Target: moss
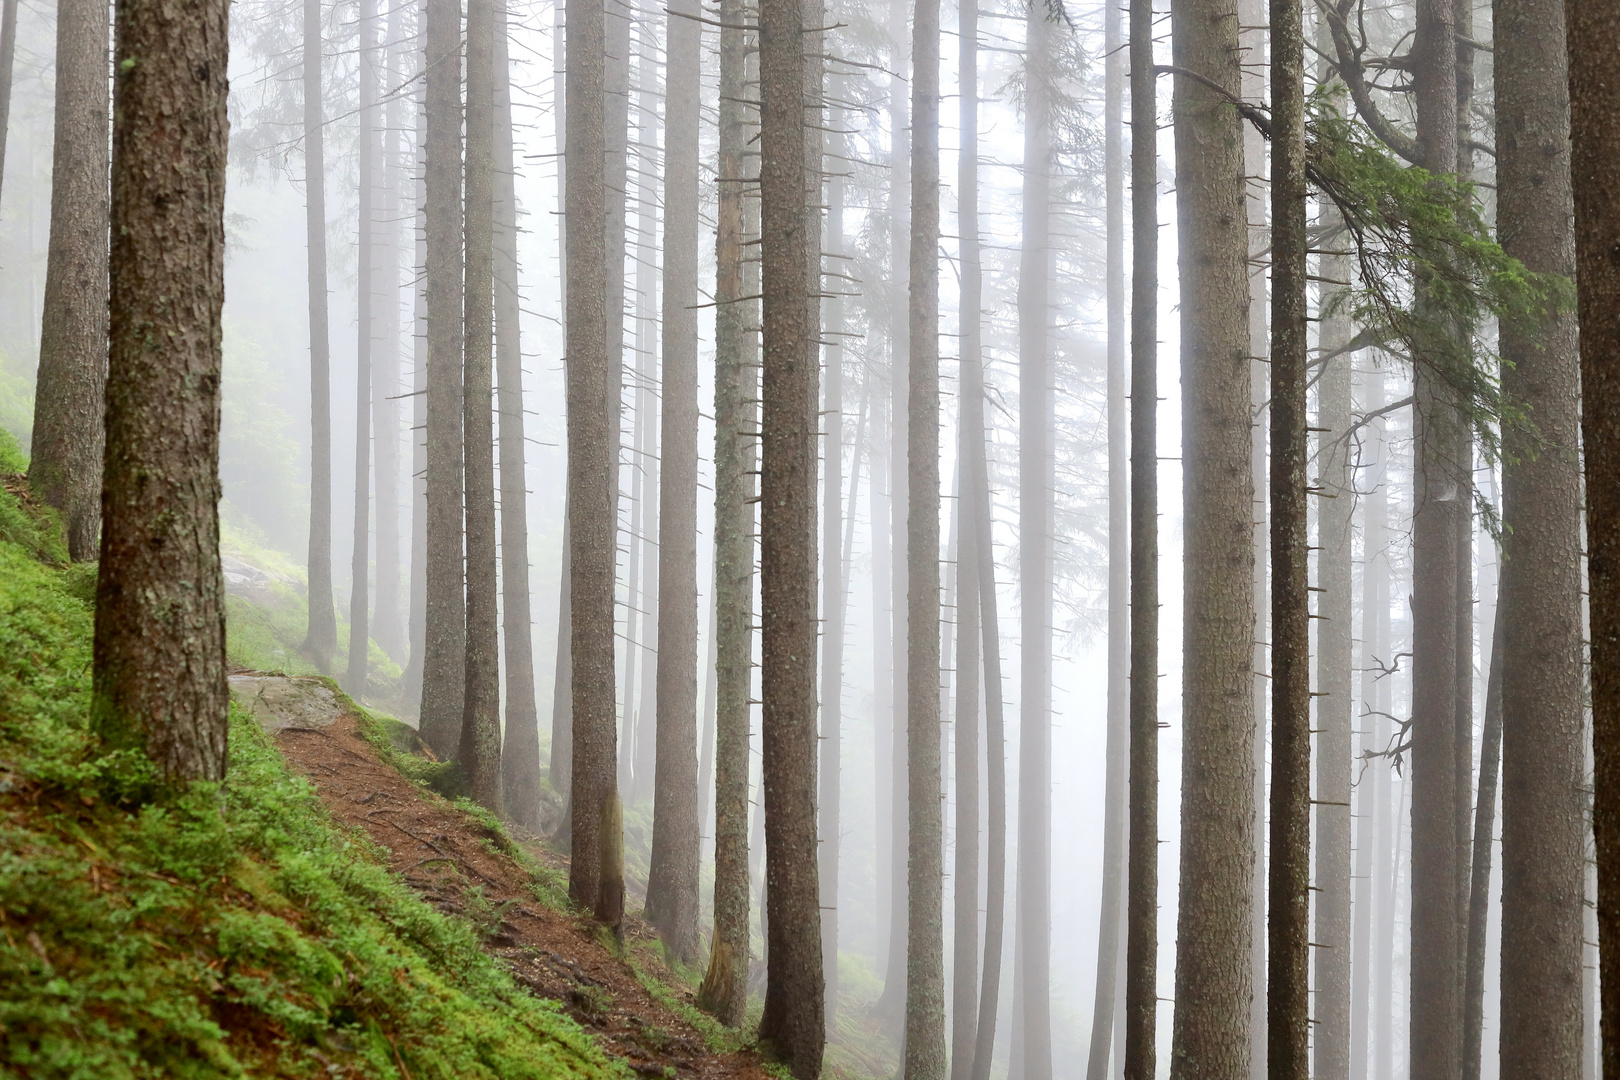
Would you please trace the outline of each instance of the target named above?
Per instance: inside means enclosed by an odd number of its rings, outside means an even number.
[[[273,744],[243,712],[232,709],[228,782],[190,787],[138,805],[128,797],[146,774],[139,759],[103,755],[87,728],[91,612],[73,571],[43,565],[14,543],[0,541],[0,1076],[114,1078],[309,1077],[335,1075],[400,1078],[605,1078],[625,1075],[556,1004],[533,998],[482,951],[477,927],[424,904],[379,862],[368,844],[333,827],[309,783],[291,772]]]

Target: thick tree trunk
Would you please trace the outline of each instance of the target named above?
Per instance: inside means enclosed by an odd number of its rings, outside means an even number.
[[[1580,543],[1581,486],[1578,466],[1580,379],[1577,324],[1573,312],[1546,318],[1502,321],[1503,391],[1527,412],[1534,429],[1504,426],[1504,555],[1499,604],[1502,639],[1492,655],[1501,666],[1502,856],[1501,1076],[1506,1080],[1578,1080],[1582,1061],[1581,981],[1583,929],[1585,771]],[[1563,4],[1546,0],[1499,0],[1494,8],[1498,230],[1504,249],[1534,271],[1576,278],[1570,171],[1565,152],[1569,136],[1569,73]],[[1592,549],[1594,654],[1598,651],[1600,551]],[[1596,528],[1601,514],[1603,480],[1589,487],[1587,509]],[[1590,323],[1595,339],[1602,324]]]
[[[464,707],[466,630],[463,549],[463,412],[462,113],[460,93],[460,8],[449,0],[425,0],[427,143],[426,155],[427,463],[425,626],[420,735],[443,758],[459,750]]]
[[[956,826],[953,887],[954,911],[951,1028],[951,1080],[972,1080],[979,1017],[980,768],[981,626],[982,561],[979,548],[984,428],[982,329],[982,270],[978,207],[978,0],[962,0],[958,7],[959,85],[957,203],[960,279],[959,305],[960,359],[958,455],[960,539],[957,554],[957,611],[955,759]]]
[[[1225,95],[1189,77],[1177,76],[1174,90],[1181,291],[1184,513],[1185,517],[1182,831],[1172,1077],[1242,1077],[1249,1069],[1254,835],[1254,717],[1251,673],[1254,633],[1251,453],[1244,176],[1240,122],[1228,98],[1239,91],[1238,21],[1233,0],[1195,0],[1172,8],[1174,63],[1224,88]]]
[[[1129,11],[1132,236],[1130,422],[1130,634],[1128,827],[1123,1075],[1126,1080],[1152,1080],[1156,1077],[1158,868],[1158,589],[1157,402],[1158,183],[1156,86],[1153,59],[1153,0],[1131,0]]]
[[[570,582],[571,516],[565,495],[562,549],[560,560],[558,617],[554,666],[550,759],[548,765],[548,777],[557,793],[567,797],[571,789],[572,741],[572,686]],[[555,150],[564,164],[558,171],[558,214],[565,222],[559,230],[559,300],[566,320],[568,299],[566,142],[567,119],[566,68],[566,3],[554,3],[553,40],[553,123]],[[566,832],[568,825],[566,821],[561,829]]]
[[[1107,1080],[1111,1056],[1117,1066],[1122,1049],[1113,1047],[1115,1022],[1121,1004],[1116,998],[1123,941],[1121,929],[1128,813],[1127,766],[1129,743],[1129,568],[1128,439],[1126,423],[1126,360],[1124,243],[1124,148],[1123,129],[1124,73],[1122,7],[1116,2],[1105,6],[1104,135],[1105,236],[1108,480],[1108,605],[1103,870],[1091,1038],[1086,1074],[1087,1080]]]
[[[916,0],[913,28],[911,225],[909,269],[909,308],[907,590],[908,931],[904,1070],[912,1080],[944,1080],[946,1068],[943,949],[943,832],[940,730],[941,693],[940,595],[939,330],[939,114],[940,24],[938,0]]]
[[[108,186],[108,5],[106,0],[62,0],[57,11],[56,93],[51,194],[51,217],[29,475],[31,490],[59,512],[72,560],[92,560],[98,555],[101,506],[101,472],[104,447],[103,392],[107,364]]]
[[[1432,363],[1455,346],[1443,330],[1416,371],[1416,484],[1413,533],[1412,891],[1410,1025],[1410,1067],[1414,1076],[1448,1078],[1458,1075],[1461,1040],[1459,914],[1457,907],[1457,646],[1459,486],[1467,480],[1460,467],[1464,441],[1452,392]],[[1452,0],[1418,0],[1416,31],[1412,48],[1419,154],[1427,168],[1442,175],[1455,171],[1457,160],[1455,47]]]
[[[603,289],[576,286],[567,293],[568,455],[572,685],[571,836],[570,897],[577,903],[606,914],[621,898],[605,895],[601,885],[604,807],[616,801],[614,590],[616,497],[613,462],[618,411],[617,368],[609,348],[609,318],[616,316]],[[603,6],[586,0],[568,0],[566,212],[567,277],[579,284],[608,281],[605,223],[608,200],[604,155],[604,89],[605,39]]]
[[[677,0],[668,19],[665,136],[662,417],[656,711],[657,726],[652,853],[646,912],[672,954],[688,965],[698,958],[699,797],[697,783],[697,473],[698,389],[696,312],[698,271],[698,156],[700,37],[696,0]]]
[[[821,731],[819,791],[820,837],[819,862],[826,1014],[829,1036],[836,1031],[838,995],[840,857],[841,853],[842,705],[849,552],[845,537],[851,525],[860,463],[860,428],[864,426],[864,405],[850,466],[850,515],[844,515],[842,498],[844,418],[843,349],[844,305],[836,287],[828,298],[823,409],[826,420],[823,443],[822,567],[823,638],[820,693]],[[829,175],[825,249],[842,274],[845,185],[842,175]],[[826,129],[835,133],[843,131],[842,82],[834,77],[829,94]]]
[[[753,127],[744,97],[748,93],[746,59],[751,43],[743,28],[745,0],[725,0],[721,9],[718,194],[716,241],[715,406],[715,552],[716,640],[715,847],[714,924],[708,972],[699,996],[700,1003],[727,1025],[738,1026],[744,1021],[749,945],[749,743],[754,601],[755,468],[758,431],[758,361],[752,329],[758,309],[745,287],[744,272],[746,187],[750,179],[747,154]]]
[[[1299,0],[1270,0],[1271,181],[1270,526],[1271,587],[1271,793],[1270,797],[1267,1018],[1267,1075],[1273,1080],[1306,1080],[1310,1075],[1310,880],[1311,738],[1309,545],[1306,501],[1308,440],[1308,248],[1302,11]]]
[[[540,777],[537,712],[531,632],[530,564],[528,556],[527,483],[517,244],[518,238],[508,12],[504,4],[497,6],[494,51],[494,309],[500,479],[500,533],[503,637],[505,664],[505,719],[501,755],[504,812],[514,821],[538,829],[540,813]]]
[[[816,720],[816,520],[818,287],[809,281],[806,245],[807,189],[805,72],[804,17],[801,0],[764,0],[759,4],[761,203],[761,235],[774,239],[762,248],[763,331],[761,500],[762,768],[766,847],[768,979],[760,1035],[799,1080],[812,1080],[820,1074],[825,1032],[815,818]]]
[[[377,329],[374,318],[375,210],[377,149],[376,104],[376,0],[361,0],[357,29],[360,36],[358,51],[358,187],[356,384],[350,610],[348,664],[343,686],[356,701],[363,700],[367,688],[370,632],[370,510],[372,355]]]
[[[1021,603],[1018,891],[1018,931],[1022,939],[1017,978],[1023,992],[1023,1080],[1050,1080],[1052,1073],[1050,1018],[1050,747],[1052,624],[1053,377],[1049,349],[1049,289],[1052,259],[1049,235],[1052,152],[1050,87],[1053,39],[1059,28],[1037,8],[1028,20],[1025,53],[1025,119],[1022,206],[1023,235],[1018,290],[1020,419],[1019,424],[1019,554]]]
[[[336,617],[333,603],[332,558],[330,367],[327,270],[322,77],[322,17],[320,0],[303,0],[302,76],[310,346],[311,427],[311,499],[308,556],[308,627],[303,647],[321,671],[329,670],[336,645]],[[430,7],[436,0],[424,0]]]
[[[493,811],[500,808],[500,708],[497,550],[493,406],[493,272],[494,70],[495,0],[468,0],[466,60],[467,91],[464,224],[465,248],[464,324],[465,342],[464,386],[466,597],[465,697],[458,758],[475,801]]]
[[[223,780],[226,768],[227,707],[224,585],[218,557],[218,447],[225,237],[223,217],[227,159],[228,4],[220,0],[177,8],[157,0],[119,0],[116,9],[116,80],[111,168],[110,337],[106,391],[106,444],[102,496],[103,524],[96,598],[92,722],[106,749],[144,749],[165,781]]]

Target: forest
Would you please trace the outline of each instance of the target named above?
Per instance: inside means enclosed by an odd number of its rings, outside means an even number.
[[[490,0],[486,0],[0,0],[0,1079],[302,1077],[750,1080],[1591,1080],[1620,1075],[1620,7],[1615,0]]]

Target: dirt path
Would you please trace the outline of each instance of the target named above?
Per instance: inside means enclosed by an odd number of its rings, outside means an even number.
[[[610,1052],[643,1076],[762,1080],[767,1076],[755,1053],[714,1054],[700,1032],[648,993],[628,964],[603,945],[595,922],[542,906],[529,887],[529,875],[494,844],[488,829],[441,798],[423,790],[380,759],[357,725],[315,681],[235,677],[232,682],[240,697],[256,696],[261,718],[292,765],[311,779],[335,820],[360,829],[388,853],[390,867],[429,902],[446,912],[487,918],[491,931],[485,949],[506,962],[518,981],[539,996],[555,999]],[[629,945],[653,939],[646,925],[627,917],[625,931]],[[532,851],[550,865],[564,867],[564,861],[548,851]],[[690,1004],[690,991],[673,984],[670,991]],[[282,705],[293,698],[311,704],[292,711]]]

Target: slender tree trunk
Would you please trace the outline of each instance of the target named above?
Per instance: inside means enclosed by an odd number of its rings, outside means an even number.
[[[375,588],[371,637],[395,661],[406,661],[406,636],[400,608],[399,461],[400,336],[399,259],[401,191],[400,133],[402,96],[395,88],[404,81],[401,60],[407,48],[402,39],[403,4],[390,7],[384,29],[381,66],[387,98],[382,107],[380,181],[381,212],[373,223],[375,249],[374,294],[382,299],[376,317],[371,400],[374,464]]]
[[[806,245],[807,189],[804,14],[800,0],[762,0],[759,6],[761,133],[761,234],[774,240],[762,247],[763,335],[761,502],[762,766],[766,845],[768,981],[760,1035],[799,1080],[811,1080],[820,1074],[825,1032],[815,818],[816,713],[815,706],[817,612],[815,588],[818,286],[809,281]]]
[[[468,779],[473,799],[492,811],[500,808],[500,707],[497,550],[493,406],[494,348],[493,273],[494,72],[495,0],[468,0],[466,61],[467,85],[464,228],[465,242],[464,330],[465,336],[464,378],[466,598],[465,698],[458,759]]]
[[[890,776],[879,782],[879,791],[888,791],[891,803],[891,844],[889,848],[889,935],[884,992],[874,1011],[886,1020],[899,1021],[904,1012],[907,923],[907,847],[902,838],[908,835],[906,734],[907,728],[907,551],[897,539],[906,534],[908,515],[908,391],[909,322],[904,298],[909,296],[909,261],[900,254],[909,251],[911,224],[911,120],[906,79],[910,64],[907,29],[908,0],[889,0],[889,32],[892,48],[888,106],[891,136],[889,181],[890,273],[894,299],[888,306],[890,341],[890,572],[892,677],[890,692],[893,720]]]
[[[956,829],[953,887],[954,903],[951,1048],[951,1080],[972,1080],[979,1021],[980,761],[981,642],[983,573],[980,549],[980,516],[983,511],[984,403],[982,339],[982,268],[978,202],[978,6],[979,0],[964,0],[958,5],[959,85],[957,203],[960,279],[959,295],[960,357],[958,448],[960,537],[958,546],[955,753]]]
[[[745,288],[744,272],[746,184],[751,180],[746,155],[753,134],[746,103],[749,33],[741,28],[745,17],[744,0],[723,0],[721,15],[715,349],[715,552],[716,640],[715,845],[714,925],[708,970],[698,1001],[728,1026],[740,1026],[744,1019],[748,968],[750,905],[748,841],[750,699],[754,608],[754,505],[759,376],[750,328],[758,310]]]
[[[1413,605],[1412,874],[1410,1067],[1414,1076],[1447,1078],[1458,1075],[1461,1029],[1457,892],[1456,808],[1457,792],[1456,718],[1458,489],[1465,479],[1459,466],[1464,443],[1452,393],[1430,362],[1420,362],[1416,373],[1417,483],[1413,521]],[[1455,171],[1457,133],[1453,0],[1417,0],[1417,26],[1412,51],[1420,158],[1432,172],[1446,174]],[[1440,357],[1454,345],[1447,336],[1431,346]]]
[[[412,184],[411,217],[415,225],[413,306],[411,520],[410,608],[409,613],[409,658],[404,674],[404,700],[421,702],[426,632],[427,495],[427,446],[426,431],[428,350],[427,346],[426,203],[426,124],[425,51],[412,49],[410,54],[418,60],[415,72],[420,88],[413,100],[415,108],[415,178]],[[425,0],[421,0],[420,25],[425,25]]]
[[[911,217],[909,294],[907,593],[908,931],[904,1069],[912,1080],[944,1080],[946,1069],[943,950],[943,832],[940,731],[941,647],[940,643],[939,280],[939,108],[940,24],[938,0],[916,0],[913,28]]]
[[[1196,0],[1172,8],[1174,63],[1213,81],[1226,95],[1185,76],[1175,79],[1175,131],[1180,232],[1184,511],[1185,516],[1182,833],[1172,1077],[1241,1077],[1249,1068],[1254,790],[1254,719],[1251,666],[1254,625],[1250,421],[1244,173],[1238,116],[1228,100],[1239,88],[1238,22],[1233,0]]]
[[[1153,60],[1154,0],[1131,0],[1129,11],[1132,236],[1130,422],[1130,631],[1128,830],[1126,918],[1125,1025],[1122,1052],[1124,1080],[1152,1080],[1156,1077],[1158,868],[1158,589],[1157,398],[1158,187],[1156,86]]]
[[[617,368],[609,348],[609,321],[615,315],[604,289],[575,287],[567,295],[568,454],[572,686],[571,837],[570,898],[603,913],[620,899],[605,895],[601,885],[604,807],[615,801],[616,753],[614,663],[615,490],[613,461],[617,418]],[[605,171],[604,18],[602,5],[588,0],[568,0],[566,212],[567,277],[579,283],[608,281],[606,232],[608,196]]]
[[[427,463],[425,630],[420,731],[423,741],[447,758],[459,750],[464,705],[466,636],[463,548],[463,292],[461,183],[462,179],[460,73],[460,8],[449,0],[426,0],[425,19],[427,103],[426,157]]]
[[[889,726],[882,723],[883,710],[893,703],[891,574],[893,570],[889,470],[893,455],[884,453],[882,433],[874,433],[871,461],[872,475],[869,503],[872,552],[872,651],[874,674],[873,775],[874,813],[877,822],[874,865],[878,958],[888,958],[893,935],[904,928],[892,920],[894,880],[890,871],[897,828],[891,791],[895,742],[893,735],[894,716],[891,708]],[[881,429],[886,413],[881,398],[874,406],[873,428]]]
[[[1104,73],[1105,230],[1108,480],[1108,612],[1103,866],[1096,976],[1086,1080],[1107,1080],[1116,1015],[1121,1003],[1115,1000],[1122,956],[1121,909],[1123,904],[1127,815],[1129,640],[1128,434],[1126,426],[1124,220],[1124,148],[1123,129],[1124,73],[1122,9],[1119,3],[1108,3],[1104,13],[1105,68]]]
[[[99,546],[102,457],[104,450],[103,397],[107,355],[108,163],[108,6],[105,0],[62,0],[57,11],[56,89],[50,227],[29,478],[32,492],[59,511],[71,558],[78,562],[96,558]]]
[[[225,237],[223,218],[227,156],[228,5],[220,0],[178,8],[149,0],[119,0],[117,5],[109,276],[110,342],[106,389],[106,435],[93,659],[92,722],[105,750],[145,751],[165,781],[223,780],[226,772],[227,707],[224,585],[218,557],[218,447]]]
[[[308,629],[303,647],[322,671],[329,670],[336,645],[336,616],[333,604],[332,555],[330,370],[324,167],[324,132],[322,82],[322,17],[320,0],[303,0],[302,76],[310,339],[311,435],[311,501],[308,558]]]
[[[647,900],[648,919],[657,927],[671,953],[689,965],[698,958],[699,797],[697,783],[697,487],[698,373],[697,369],[698,161],[700,38],[696,0],[677,0],[668,19],[665,129],[663,350],[657,680],[657,745],[652,854]]]
[[[501,751],[503,800],[507,816],[532,830],[540,824],[540,779],[537,710],[534,677],[527,514],[527,484],[517,236],[514,137],[509,46],[509,13],[503,3],[495,11],[494,70],[494,259],[493,286],[500,478],[500,534],[503,638],[505,663],[505,721]]]
[[[571,585],[570,577],[571,543],[570,509],[565,496],[562,549],[560,560],[558,620],[554,667],[551,747],[548,775],[553,787],[559,794],[567,796],[571,790],[572,733]],[[558,286],[565,325],[568,307],[567,212],[566,133],[567,129],[566,58],[566,3],[554,3],[553,42],[553,121],[555,148],[560,160],[558,171],[558,209],[566,224],[559,230],[559,265]]]
[[[1473,792],[1474,654],[1474,456],[1473,433],[1465,423],[1458,457],[1459,479],[1456,519],[1456,649],[1454,719],[1456,892],[1459,1000],[1460,1010],[1466,988],[1466,965],[1469,934]],[[1473,0],[1453,0],[1454,47],[1457,142],[1457,177],[1464,181],[1473,181],[1472,112],[1474,89]],[[1471,365],[1474,361],[1471,328],[1459,335],[1458,345]],[[1467,1022],[1459,1019],[1459,1032]],[[1463,1042],[1458,1050],[1466,1056]]]
[[[1379,634],[1378,562],[1382,557],[1381,525],[1375,523],[1370,503],[1381,494],[1382,446],[1376,432],[1362,432],[1357,481],[1363,543],[1360,644],[1356,670],[1360,672],[1356,753],[1351,758],[1349,775],[1354,779],[1355,851],[1352,908],[1352,989],[1349,1049],[1349,1076],[1371,1080],[1373,1075],[1372,1016],[1375,972],[1388,962],[1372,950],[1375,920],[1382,917],[1376,886],[1387,838],[1382,831],[1381,801],[1388,799],[1384,786],[1386,763],[1375,755],[1385,748],[1380,740],[1382,718],[1377,715],[1377,659],[1386,655]],[[1323,348],[1333,348],[1351,328],[1343,318],[1323,338]],[[1365,408],[1372,387],[1382,374],[1373,370],[1358,383]]]
[[[1585,845],[1585,771],[1580,540],[1579,407],[1581,388],[1578,327],[1573,313],[1502,322],[1502,390],[1527,411],[1535,430],[1504,426],[1504,555],[1499,602],[1500,648],[1493,647],[1492,672],[1501,667],[1502,853],[1501,1077],[1505,1080],[1578,1080],[1582,1062],[1581,984]],[[1577,278],[1568,158],[1570,71],[1562,5],[1545,0],[1499,0],[1494,9],[1495,91],[1499,234],[1505,250],[1534,271]],[[1595,706],[1603,677],[1597,674],[1602,555],[1595,540],[1591,549]],[[1595,529],[1602,518],[1604,480],[1589,481],[1587,511]],[[1588,442],[1588,452],[1602,462],[1605,450]],[[1601,376],[1595,389],[1600,404],[1605,390]],[[1590,323],[1594,346],[1601,323]]]
[[[1304,103],[1304,46],[1300,0],[1270,0],[1270,20],[1272,301],[1271,312],[1270,493],[1272,749],[1269,861],[1267,1024],[1267,1073],[1271,1080],[1306,1080],[1310,1075],[1310,810],[1311,806],[1310,609],[1306,472],[1308,455],[1308,254]]]
[[[1023,1080],[1050,1080],[1052,1073],[1050,1021],[1050,755],[1052,594],[1053,402],[1049,333],[1051,138],[1051,60],[1057,25],[1036,8],[1028,19],[1025,52],[1025,123],[1022,210],[1023,233],[1018,292],[1020,417],[1019,422],[1019,552],[1021,604],[1018,927],[1023,942],[1017,976],[1023,991]]]
[[[1367,752],[1381,753],[1390,747],[1392,680],[1384,674],[1384,666],[1393,663],[1390,626],[1390,557],[1386,530],[1390,456],[1381,421],[1373,421],[1365,431],[1362,462],[1366,467],[1358,482],[1367,492],[1360,498],[1363,508],[1363,614],[1361,694],[1364,730],[1361,780],[1372,806],[1364,825],[1370,825],[1372,866],[1369,880],[1372,970],[1368,974],[1370,1011],[1368,1069],[1353,1074],[1375,1080],[1391,1080],[1392,1008],[1394,956],[1395,862],[1392,856],[1398,825],[1392,805],[1389,759],[1366,757]],[[1385,405],[1385,375],[1377,366],[1366,377],[1363,408],[1371,414]]]
[[[1465,974],[1463,1069],[1464,1080],[1479,1080],[1481,1068],[1489,894],[1496,820],[1495,811],[1503,734],[1502,709],[1504,607],[1498,603],[1494,623],[1479,776],[1478,802],[1473,821],[1470,906]],[[1574,1039],[1577,1062],[1579,1058],[1580,1035]]]
[[[375,200],[377,183],[376,76],[376,0],[361,0],[357,30],[359,34],[358,139],[357,303],[354,498],[352,525],[350,615],[347,669],[344,680],[345,689],[357,701],[364,699],[368,682],[370,535],[370,510],[372,354],[377,329],[374,318]]]
[[[821,729],[819,792],[820,836],[819,863],[826,1015],[829,1035],[836,1031],[838,995],[841,796],[843,667],[849,560],[844,539],[846,525],[842,502],[844,407],[842,334],[845,314],[839,288],[828,299],[823,404],[826,426],[823,437],[822,579],[823,633],[820,695]],[[839,174],[828,177],[828,207],[825,244],[828,256],[841,261],[843,253],[844,178]],[[843,97],[842,81],[835,79],[830,89],[826,126],[832,133],[842,131],[845,113],[837,102]],[[850,466],[851,510],[859,471],[859,438]]]
[[[18,0],[0,0],[0,179],[4,176],[4,166],[13,82],[13,75],[16,46],[16,35]]]
[[[1353,351],[1320,361],[1317,377],[1318,425],[1316,468],[1322,497],[1317,506],[1319,603],[1316,712],[1317,748],[1315,801],[1315,895],[1313,1031],[1314,1073],[1317,1080],[1350,1080],[1352,1073],[1352,796],[1353,712],[1352,693],[1353,635],[1352,594],[1353,516],[1357,495],[1354,446],[1351,433]],[[1319,303],[1321,356],[1343,347],[1354,332],[1347,315],[1336,307],[1345,301],[1341,290],[1324,285]],[[1318,275],[1328,281],[1348,281],[1354,272],[1347,256],[1323,255]],[[1336,238],[1317,245],[1341,248],[1342,227],[1338,214],[1326,210],[1319,219],[1323,234]]]

